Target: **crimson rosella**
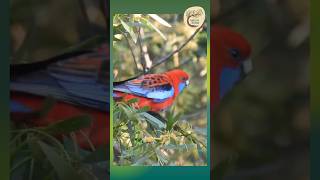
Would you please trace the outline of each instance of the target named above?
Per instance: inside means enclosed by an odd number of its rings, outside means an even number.
[[[221,99],[234,87],[236,83],[240,80],[251,70],[252,66],[251,62],[249,59],[251,52],[251,47],[247,40],[240,34],[220,25],[213,25],[211,31],[211,53],[213,58],[211,59],[212,71],[211,79],[212,93],[211,95],[212,99],[212,103],[211,107],[214,108],[218,105]]]
[[[52,123],[80,115],[86,114],[91,116],[93,120],[90,127],[83,129],[92,142],[96,147],[105,144],[109,144],[109,72],[109,65],[108,58],[109,60],[108,46],[103,48],[88,52],[71,56],[67,58],[61,57],[46,61],[28,64],[16,65],[11,65],[11,80],[10,84],[11,98],[10,109],[11,107],[11,119],[15,121],[24,120],[27,125],[32,126],[46,126]],[[44,100],[48,96],[54,97],[57,101],[45,117],[29,116],[42,107]],[[87,149],[90,147],[86,138],[78,132],[77,137],[77,141],[80,146]],[[103,68],[101,67],[107,65]]]
[[[115,99],[120,99],[126,101],[133,99],[138,99],[137,103],[135,104],[136,108],[140,108],[146,106],[150,107],[150,111],[158,112],[166,109],[172,105],[175,99],[183,90],[189,83],[189,77],[187,73],[179,69],[175,69],[170,71],[159,74],[147,74],[134,79],[132,79],[115,84],[113,90],[113,95]]]
[[[227,28],[222,26],[217,25],[213,25],[211,28],[211,51],[212,57],[211,62],[212,68],[212,72],[210,81],[211,85],[211,105],[210,107],[212,112],[210,116],[214,118],[214,113],[217,107],[224,96],[251,70],[251,63],[249,59],[251,53],[251,49],[250,45],[246,39],[242,35]],[[212,137],[214,133],[214,124],[211,120],[210,126],[211,124],[211,170],[213,170],[214,152],[214,138]]]

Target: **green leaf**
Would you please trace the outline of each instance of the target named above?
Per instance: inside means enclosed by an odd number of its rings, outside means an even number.
[[[129,137],[130,135],[130,140],[133,146],[135,145],[135,128],[132,122],[133,121],[129,121],[127,125],[128,129]]]
[[[120,19],[121,23],[125,30],[129,33],[131,37],[135,44],[137,41],[137,36],[134,31],[132,27],[130,27],[127,23]]]
[[[150,110],[150,107],[149,106],[145,106],[141,108],[136,112],[139,113],[146,112]]]
[[[161,121],[153,116],[146,112],[141,113],[139,114],[141,115],[146,118],[146,119],[151,125],[157,129],[165,129],[166,127],[166,125]]]
[[[162,18],[156,14],[148,14],[149,16],[161,24],[167,27],[172,27],[169,23]]]
[[[167,117],[168,121],[167,122],[167,130],[169,130],[169,131],[173,129],[174,125],[177,123],[180,118],[181,114],[179,113],[176,115],[174,115],[174,111],[170,112],[168,112]]]
[[[83,128],[89,127],[91,124],[92,118],[88,115],[79,115],[81,116],[76,116],[68,119],[57,122],[48,126],[43,129],[44,131],[51,134],[55,134],[68,133],[76,131]]]
[[[158,161],[160,165],[164,165],[168,164],[169,160],[167,156],[158,148],[155,150],[158,160]]]
[[[197,143],[197,149],[199,157],[200,157],[205,160],[207,159],[207,156],[203,149],[201,147],[199,143]]]
[[[167,144],[169,145],[164,145],[163,147],[164,149],[179,150],[188,150],[195,149],[196,147],[196,145],[194,144],[180,144],[182,145],[178,144],[179,145],[171,144]]]
[[[147,26],[153,29],[165,40],[167,40],[166,36],[154,25],[148,20],[147,19],[143,19],[141,20],[145,22],[143,23],[146,23],[146,25],[149,25]]]
[[[138,98],[134,98],[129,100],[128,99],[127,104],[131,104],[136,103],[140,100]]]
[[[84,180],[84,178],[82,178],[72,166],[71,164],[67,162],[64,158],[55,151],[52,147],[45,143],[40,141],[38,141],[39,146],[41,147],[42,151],[46,156],[46,157],[50,163],[53,167],[56,172],[59,179],[64,180],[76,179],[80,180]]]

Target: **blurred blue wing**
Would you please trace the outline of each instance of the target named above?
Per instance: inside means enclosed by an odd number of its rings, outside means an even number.
[[[10,84],[10,90],[28,93],[43,96],[51,96],[59,100],[78,105],[86,106],[106,111],[109,109],[109,83],[100,79],[108,77],[99,77],[101,64],[108,59],[100,53],[91,53],[89,54],[81,55],[81,58],[77,57],[60,61],[49,65],[46,69],[33,72],[24,75],[14,79]]]

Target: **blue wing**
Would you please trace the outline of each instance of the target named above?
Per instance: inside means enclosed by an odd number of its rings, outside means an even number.
[[[174,89],[169,82],[169,81],[164,78],[162,78],[160,83],[155,81],[154,79],[155,79],[161,80],[159,78],[162,75],[151,74],[150,75],[146,75],[134,80],[127,81],[122,84],[114,86],[113,90],[116,91],[125,93],[132,94],[143,97],[152,99],[157,102],[160,102],[172,97],[174,94]],[[150,79],[151,76],[153,79]]]
[[[107,56],[100,53],[93,52],[69,59],[67,59],[53,63],[47,66],[46,69],[35,71],[13,79],[10,84],[10,90],[28,93],[43,96],[51,96],[59,100],[78,105],[86,106],[106,111],[109,109],[109,83],[103,79],[108,77],[104,76],[105,77],[98,76],[101,74],[100,69],[102,63],[107,63]]]

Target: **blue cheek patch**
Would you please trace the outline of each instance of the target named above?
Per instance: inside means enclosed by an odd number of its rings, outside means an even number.
[[[240,76],[241,72],[240,68],[223,68],[222,70],[220,82],[220,95],[219,93],[220,99],[225,96],[227,92],[228,92],[233,88],[236,83],[236,82],[240,80]]]
[[[187,85],[184,83],[179,83],[178,89],[179,87],[179,92],[180,94],[185,87]]]

